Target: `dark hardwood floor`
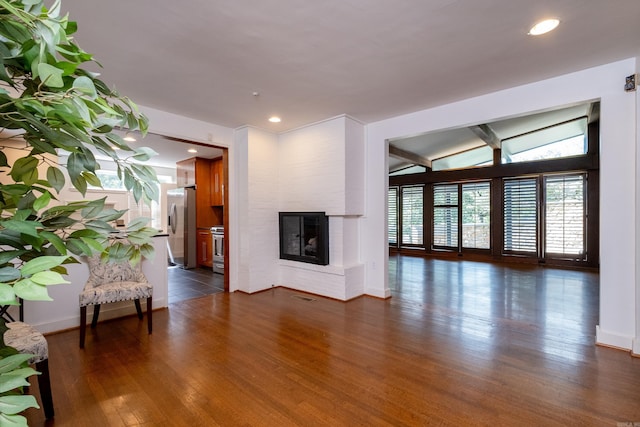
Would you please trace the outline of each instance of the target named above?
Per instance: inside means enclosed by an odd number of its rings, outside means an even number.
[[[49,425],[74,426],[353,426],[479,425],[496,426],[615,426],[619,422],[640,421],[640,360],[623,351],[595,346],[593,337],[597,321],[598,275],[594,273],[534,267],[500,266],[482,263],[391,257],[390,272],[393,298],[386,300],[364,297],[346,303],[280,288],[252,295],[221,293],[171,304],[169,309],[154,312],[154,334],[147,335],[145,322],[132,317],[102,323],[88,334],[85,350],[77,348],[77,330],[49,335],[51,375],[56,417]],[[26,412],[32,426],[44,425],[42,412],[31,408]]]

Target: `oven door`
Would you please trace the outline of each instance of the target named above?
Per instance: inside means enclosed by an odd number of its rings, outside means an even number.
[[[213,271],[216,273],[224,274],[224,234],[212,233],[213,245]]]

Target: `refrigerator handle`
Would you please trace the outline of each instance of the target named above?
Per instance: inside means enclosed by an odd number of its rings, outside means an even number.
[[[170,227],[171,231],[175,234],[177,229],[177,207],[175,203],[172,203],[171,207],[170,208],[170,212],[168,220],[168,224]]]

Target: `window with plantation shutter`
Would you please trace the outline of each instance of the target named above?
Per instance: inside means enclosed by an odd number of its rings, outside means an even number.
[[[390,187],[388,191],[388,239],[389,245],[397,246],[398,242],[398,187]]]
[[[537,186],[537,178],[524,178],[520,179],[510,179],[504,181],[503,221],[504,221],[504,252],[514,252],[537,253],[537,236],[538,230],[537,225],[538,219]]]
[[[583,255],[585,251],[584,246],[584,231],[585,209],[584,197],[585,177],[582,173],[573,175],[551,176],[545,177],[545,253],[564,255]]]
[[[490,182],[478,182],[472,183],[462,184],[462,248],[490,249]]]
[[[424,186],[407,186],[401,188],[401,214],[402,224],[401,245],[423,245],[423,226],[424,222],[423,207],[423,200]]]
[[[458,248],[458,214],[459,210],[458,189],[458,184],[439,184],[433,186],[433,245],[437,247]]]

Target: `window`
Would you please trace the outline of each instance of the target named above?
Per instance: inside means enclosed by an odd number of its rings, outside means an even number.
[[[510,252],[537,253],[537,235],[538,231],[537,224],[538,217],[537,188],[537,178],[524,178],[522,179],[509,179],[504,181],[504,200],[503,204],[504,226],[504,252]]]
[[[502,163],[512,163],[532,161],[583,155],[587,152],[587,140],[585,135],[587,127],[587,118],[584,117],[541,129],[511,138],[502,140]]]
[[[476,183],[462,184],[462,248],[490,249],[490,182],[480,182]]]
[[[581,258],[585,251],[584,245],[585,223],[585,206],[584,199],[585,177],[582,173],[577,175],[549,176],[545,177],[545,253],[569,256],[577,256]]]
[[[433,187],[434,208],[433,217],[433,246],[444,248],[458,248],[458,184],[440,184]]]
[[[490,231],[490,181],[459,184],[435,184],[433,188],[433,246],[437,248],[457,249],[490,249],[491,236]]]
[[[436,171],[441,170],[459,169],[482,166],[488,166],[493,164],[493,150],[488,145],[456,153],[448,156],[433,160],[432,165],[432,170]]]
[[[423,210],[423,202],[424,186],[405,186],[401,188],[401,212],[402,226],[401,245],[423,245],[423,225],[424,221]]]
[[[398,246],[398,187],[390,187],[388,193],[388,239],[389,245],[394,246]]]

